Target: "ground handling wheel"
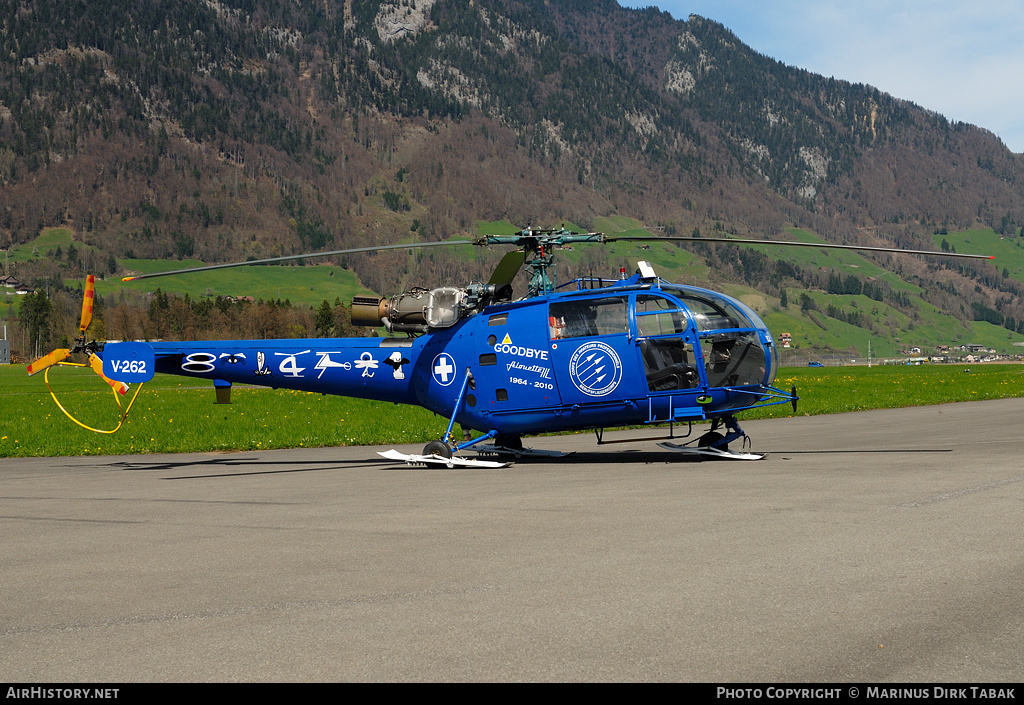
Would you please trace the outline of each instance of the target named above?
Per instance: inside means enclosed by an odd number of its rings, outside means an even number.
[[[424,456],[436,455],[449,460],[452,456],[452,450],[447,444],[440,440],[430,441],[424,448],[423,453]]]

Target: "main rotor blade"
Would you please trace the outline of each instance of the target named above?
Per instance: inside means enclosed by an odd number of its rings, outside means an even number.
[[[411,249],[468,244],[475,244],[475,241],[463,240],[454,241],[401,244],[347,249],[278,257],[197,267],[178,270],[145,274],[121,278],[125,282],[165,276],[228,268],[265,264],[285,261],[363,252],[371,252],[396,249]]]
[[[527,254],[523,251],[512,251],[505,254],[497,266],[489,280],[488,284],[492,285],[503,286],[511,283],[521,268],[525,260]]]
[[[95,276],[90,274],[87,277],[82,307],[80,327],[80,332],[84,333],[90,325],[93,311],[94,294],[95,286]]]
[[[714,237],[670,236],[659,237],[625,236],[626,237],[605,238],[603,242],[630,241],[672,241],[713,242],[735,244],[751,244],[775,246],[789,246],[878,252],[911,254],[979,259],[995,259],[995,256],[936,251],[914,250],[869,246],[845,245],[822,243],[814,243],[787,241]]]
[[[29,376],[36,374],[53,365],[62,362],[70,357],[70,349],[56,349],[50,353],[36,360],[27,366],[27,372]]]

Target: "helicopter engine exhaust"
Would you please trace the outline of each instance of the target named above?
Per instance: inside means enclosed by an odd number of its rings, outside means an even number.
[[[386,301],[380,297],[356,296],[352,298],[351,315],[352,325],[361,326],[379,327],[388,316]]]

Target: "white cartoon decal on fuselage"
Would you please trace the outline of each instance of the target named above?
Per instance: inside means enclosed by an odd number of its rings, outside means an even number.
[[[358,360],[355,361],[355,368],[363,370],[362,375],[364,377],[373,377],[375,373],[371,370],[376,370],[378,367],[378,361],[374,359],[370,352],[363,352]]]
[[[391,354],[384,362],[393,368],[393,378],[397,380],[405,380],[405,375],[401,366],[410,362],[408,359],[404,358],[402,354],[396,351]]]
[[[340,368],[346,370],[352,369],[352,364],[348,362],[337,362],[330,359],[330,354],[341,354],[341,351],[329,351],[323,352],[319,351],[314,354],[321,356],[314,369],[320,370],[318,377],[319,380],[327,368]]]
[[[275,353],[276,356],[281,356],[285,358],[279,366],[279,371],[286,376],[296,378],[304,377],[301,373],[307,368],[303,367],[298,367],[296,359],[298,355],[302,355],[310,353],[310,349],[293,354],[285,353]]]

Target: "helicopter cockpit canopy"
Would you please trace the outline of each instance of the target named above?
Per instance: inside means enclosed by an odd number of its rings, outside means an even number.
[[[755,312],[740,302],[718,293],[696,288],[662,283],[660,287],[631,292],[592,291],[550,302],[548,309],[549,338],[553,342],[568,339],[621,335],[625,340],[635,335],[649,392],[669,392],[696,388],[704,384],[711,388],[759,386],[771,384],[775,374],[776,356],[769,333]]]

